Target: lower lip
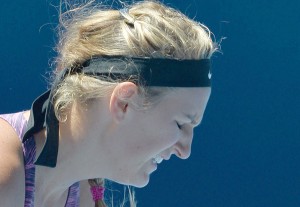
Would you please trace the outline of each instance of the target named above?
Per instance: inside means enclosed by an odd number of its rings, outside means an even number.
[[[157,163],[156,163],[151,160],[151,166],[152,164],[151,172],[154,172],[157,168]]]

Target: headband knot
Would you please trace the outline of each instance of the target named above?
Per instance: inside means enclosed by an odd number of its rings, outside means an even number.
[[[129,13],[129,9],[126,7],[119,10],[120,15],[124,18],[125,23],[126,23],[131,26],[134,26],[135,20],[136,19],[132,17]]]

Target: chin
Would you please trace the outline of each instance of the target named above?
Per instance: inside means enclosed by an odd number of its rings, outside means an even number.
[[[145,172],[139,171],[140,172],[136,173],[128,179],[128,181],[127,185],[134,186],[132,187],[142,188],[149,184],[150,178],[150,173],[143,171]]]
[[[132,181],[129,185],[139,188],[142,188],[148,185],[149,181],[149,175],[144,175],[144,178],[142,179],[138,179],[136,176],[135,180]]]
[[[117,179],[107,178],[110,180],[114,182],[118,183],[122,185],[127,185],[139,188],[142,188],[148,185],[150,179],[150,175],[146,173],[142,173],[144,174],[136,174],[127,178],[128,179],[124,179],[124,177]]]
[[[118,179],[115,179],[107,178],[113,181],[123,185],[127,185],[139,188],[142,188],[149,184],[150,179],[150,175],[157,167],[157,165],[153,165],[151,161],[151,164],[147,163],[136,171],[131,171],[124,174],[120,174],[118,175]]]
[[[151,160],[145,164],[132,178],[132,184],[129,184],[138,188],[142,188],[149,184],[150,179],[150,175],[157,169],[157,164]]]
[[[157,164],[153,164],[153,161],[151,160],[145,164],[136,174],[129,179],[130,183],[129,185],[139,188],[142,188],[149,184],[150,179],[150,175],[157,169]]]

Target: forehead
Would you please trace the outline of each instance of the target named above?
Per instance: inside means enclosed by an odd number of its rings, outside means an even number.
[[[185,113],[198,114],[201,116],[204,112],[207,103],[211,93],[211,88],[209,87],[199,87],[197,88],[177,88],[168,93],[161,101],[161,105],[163,108],[167,108],[175,110],[184,110]]]

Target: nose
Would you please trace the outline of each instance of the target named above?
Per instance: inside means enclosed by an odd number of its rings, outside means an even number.
[[[174,146],[174,153],[178,158],[183,159],[188,159],[190,157],[191,153],[191,149],[193,137],[193,129],[189,129],[185,134],[186,135],[182,136]]]
[[[191,145],[185,146],[177,144],[176,148],[175,149],[175,154],[178,158],[183,159],[188,159],[190,157],[191,153]]]

